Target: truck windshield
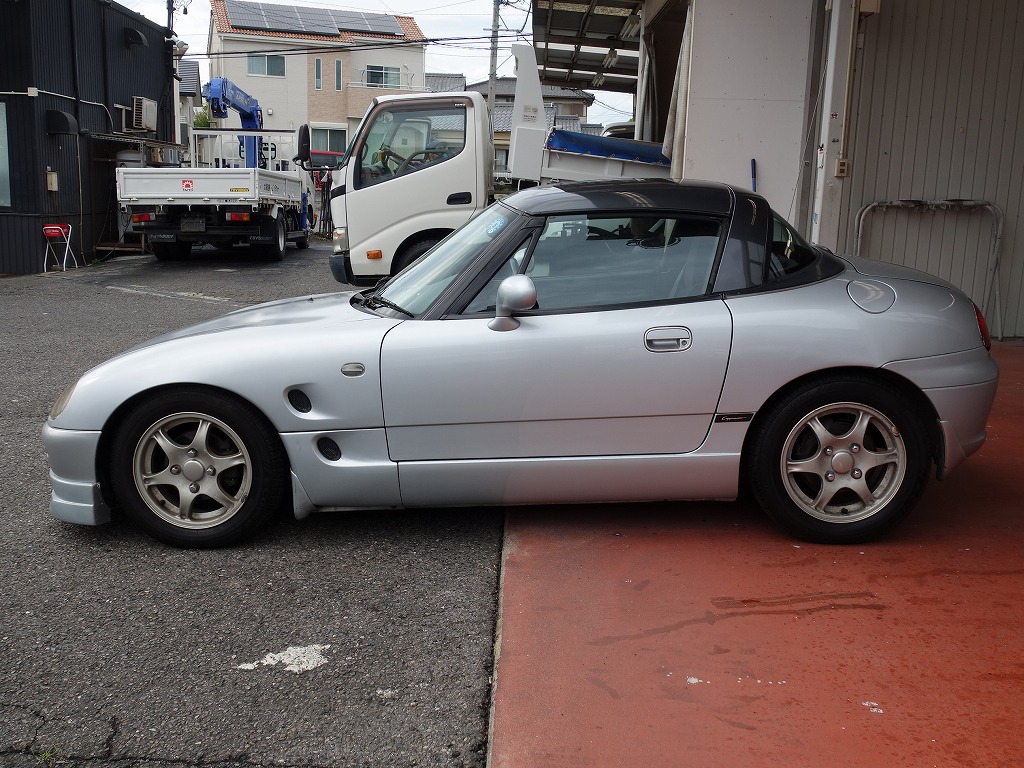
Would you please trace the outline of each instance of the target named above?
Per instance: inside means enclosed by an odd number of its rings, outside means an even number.
[[[399,306],[414,316],[418,316],[427,310],[468,266],[514,221],[518,213],[499,203],[491,206],[445,239],[396,276],[377,293],[381,298]]]

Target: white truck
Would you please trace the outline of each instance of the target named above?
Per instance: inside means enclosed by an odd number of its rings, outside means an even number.
[[[228,108],[239,112],[244,129],[193,129],[190,149],[191,167],[121,167],[116,169],[117,196],[121,212],[130,218],[130,230],[147,238],[157,259],[185,259],[195,243],[210,243],[224,248],[245,241],[267,259],[283,260],[288,241],[294,241],[298,248],[307,248],[312,215],[308,192],[308,174],[289,159],[296,153],[296,133],[262,130],[262,112],[256,100],[223,78],[215,78],[204,86],[203,95],[209,100],[213,116],[226,118]]]
[[[333,174],[329,208],[333,221],[333,253],[330,259],[331,272],[339,282],[365,286],[399,271],[494,200],[493,133],[485,99],[478,92],[432,93],[379,97],[373,101]],[[668,177],[670,169],[659,145],[548,130],[533,46],[513,44],[518,76],[510,144],[509,167],[513,181],[540,184],[571,180]],[[305,166],[316,165],[321,156],[310,151],[308,127],[300,127],[298,160]]]

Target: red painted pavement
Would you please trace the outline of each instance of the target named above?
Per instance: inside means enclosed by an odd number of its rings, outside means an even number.
[[[984,448],[942,483],[933,481],[913,515],[880,543],[850,547],[817,546],[787,538],[750,504],[702,503],[512,509],[508,516],[489,768],[534,768],[595,766],[808,767],[1024,766],[1024,505],[1020,502],[1024,465],[1024,343],[1008,342],[994,346],[1003,375]]]

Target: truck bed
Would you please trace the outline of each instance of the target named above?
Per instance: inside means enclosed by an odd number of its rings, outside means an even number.
[[[671,170],[670,161],[661,154],[661,145],[624,139],[618,139],[552,129],[548,136],[542,155],[541,177],[545,180],[581,180],[623,178],[668,178]]]
[[[156,205],[287,204],[301,203],[302,187],[301,178],[297,172],[274,171],[250,168],[117,168],[116,173],[118,200],[123,205]]]

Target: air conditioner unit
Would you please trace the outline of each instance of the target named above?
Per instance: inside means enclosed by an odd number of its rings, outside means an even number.
[[[155,131],[157,128],[157,104],[154,100],[139,96],[132,96],[132,129],[139,130]]]

